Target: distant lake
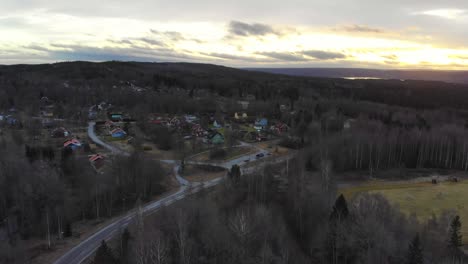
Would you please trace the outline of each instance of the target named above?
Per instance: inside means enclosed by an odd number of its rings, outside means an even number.
[[[343,79],[354,80],[360,80],[362,79],[367,80],[371,80],[376,79],[374,80],[381,79],[383,78],[375,77],[370,77],[358,76],[354,76],[352,77],[342,77]]]

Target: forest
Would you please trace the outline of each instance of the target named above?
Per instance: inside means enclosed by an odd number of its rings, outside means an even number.
[[[386,178],[389,171],[399,171],[391,177],[407,178],[414,169],[468,171],[468,85],[423,81],[377,80],[352,80],[287,76],[241,70],[212,65],[180,63],[141,63],[112,61],[103,63],[73,62],[42,65],[0,66],[0,114],[12,108],[19,109],[25,114],[21,128],[2,127],[0,139],[0,220],[8,232],[0,237],[0,262],[24,263],[22,241],[35,237],[47,238],[52,230],[54,236],[72,236],[72,224],[82,219],[95,219],[112,216],[165,191],[161,183],[168,179],[162,164],[146,159],[141,152],[112,160],[112,171],[98,175],[81,160],[66,152],[52,154],[47,148],[33,149],[26,135],[33,135],[36,124],[29,118],[40,111],[39,99],[46,96],[56,103],[56,116],[86,126],[88,108],[103,101],[108,102],[129,113],[157,145],[165,149],[178,149],[173,136],[165,129],[148,129],[143,121],[150,113],[216,115],[227,119],[232,113],[244,110],[236,103],[241,100],[250,100],[249,115],[279,119],[291,128],[291,133],[281,139],[282,145],[295,149],[298,154],[290,170],[285,171],[285,165],[269,167],[261,174],[236,176],[235,169],[221,187],[211,193],[203,193],[167,209],[148,219],[141,219],[121,235],[116,242],[101,245],[94,263],[398,263],[466,263],[461,247],[460,225],[464,222],[452,212],[445,212],[426,222],[404,215],[381,195],[367,194],[348,200],[337,192],[337,183],[348,173],[356,173],[365,178]],[[281,186],[276,175],[287,179],[287,186]],[[289,111],[280,111],[281,105],[286,105]]]

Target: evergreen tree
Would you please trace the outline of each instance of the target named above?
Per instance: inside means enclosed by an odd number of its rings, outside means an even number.
[[[240,167],[237,165],[233,165],[231,168],[231,169],[228,175],[229,175],[230,179],[234,182],[236,182],[240,179],[241,173]]]
[[[96,254],[93,261],[93,264],[116,264],[118,263],[114,257],[111,250],[107,245],[107,243],[103,240],[101,243],[101,245],[97,250]]]
[[[418,233],[414,238],[409,245],[408,251],[407,262],[409,264],[423,264],[424,262],[422,251],[422,247],[420,241]]]
[[[343,195],[342,193],[337,199],[333,208],[332,212],[330,216],[330,220],[335,221],[340,221],[346,218],[349,214],[349,212],[346,200]]]
[[[458,248],[462,246],[462,242],[461,227],[461,223],[460,218],[457,214],[452,221],[450,225],[449,238],[449,248],[456,250],[458,250]]]

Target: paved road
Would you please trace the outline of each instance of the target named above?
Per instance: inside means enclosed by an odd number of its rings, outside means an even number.
[[[102,240],[108,240],[120,232],[133,221],[136,215],[136,208],[101,229],[74,247],[54,262],[54,264],[80,264],[95,252]],[[169,205],[190,195],[198,192],[205,188],[210,188],[222,182],[223,177],[203,182],[199,182],[191,183],[179,175],[179,168],[178,161],[170,160],[162,160],[162,162],[174,164],[174,173],[181,186],[179,190],[175,193],[156,201],[151,202],[143,206],[142,210],[145,215],[153,213],[157,211],[161,208]],[[92,141],[116,154],[128,156],[130,154],[114,146],[108,144],[99,139],[96,135],[94,129],[95,123],[90,121],[88,128],[88,135]],[[209,164],[212,165],[221,166],[229,169],[232,165],[236,164],[243,165],[246,158],[251,160],[256,158],[256,154],[260,153],[269,154],[265,151],[260,149],[257,153],[241,157],[237,159],[220,164]]]

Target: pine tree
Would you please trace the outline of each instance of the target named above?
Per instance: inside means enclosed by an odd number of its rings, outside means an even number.
[[[240,167],[237,165],[233,165],[231,168],[231,169],[228,175],[229,175],[230,179],[234,182],[236,182],[240,179],[241,173]]]
[[[340,221],[346,218],[349,214],[349,212],[346,200],[342,194],[337,198],[337,199],[334,206],[333,205],[333,210],[330,216],[330,220],[335,221]]]
[[[462,246],[462,242],[461,227],[461,223],[460,218],[457,214],[452,221],[450,225],[449,238],[449,248],[456,250],[458,250],[458,248]]]
[[[418,233],[414,238],[409,245],[408,251],[407,262],[409,264],[423,264],[424,262],[422,251],[422,247],[420,241]]]
[[[118,263],[114,257],[111,250],[107,245],[107,243],[103,240],[101,243],[101,245],[97,250],[96,254],[93,261],[93,264],[116,264]]]

